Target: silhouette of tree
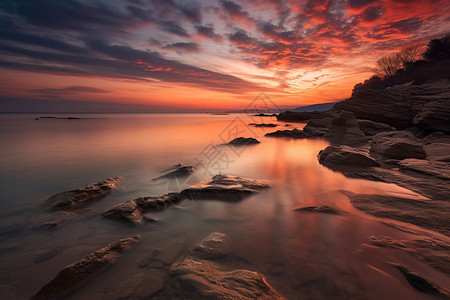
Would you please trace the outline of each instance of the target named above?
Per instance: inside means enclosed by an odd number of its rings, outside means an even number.
[[[425,49],[424,45],[421,43],[412,43],[402,49],[398,54],[403,68],[407,70],[411,68],[415,62],[421,59],[424,53]]]
[[[426,60],[431,61],[436,61],[450,58],[450,36],[448,35],[443,38],[439,39],[435,39],[431,40],[428,44],[428,47],[425,52],[423,56]]]
[[[391,54],[383,57],[378,60],[377,61],[377,71],[382,77],[387,78],[395,75],[400,68],[402,67],[402,63],[401,58],[399,53],[394,53],[396,54]]]

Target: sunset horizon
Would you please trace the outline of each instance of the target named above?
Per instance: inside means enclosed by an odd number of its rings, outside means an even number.
[[[430,39],[439,38],[450,32],[448,17],[450,6],[447,1],[356,0],[344,1],[278,1],[262,0],[247,2],[229,0],[188,2],[174,1],[111,1],[107,3],[84,1],[8,1],[0,5],[2,18],[0,54],[0,63],[2,84],[0,88],[0,111],[36,111],[33,107],[40,106],[42,110],[55,111],[52,106],[61,107],[64,101],[75,104],[82,111],[102,111],[96,107],[103,103],[105,113],[109,102],[118,112],[120,104],[124,104],[124,111],[193,112],[242,110],[260,93],[264,92],[283,109],[316,104],[334,102],[350,97],[353,86],[374,75],[377,60],[412,43],[418,43],[425,46]]]

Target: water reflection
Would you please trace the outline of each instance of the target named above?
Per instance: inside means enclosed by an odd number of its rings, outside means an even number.
[[[236,262],[242,267],[263,273],[274,287],[289,299],[359,299],[402,298],[429,299],[427,295],[418,294],[402,281],[386,262],[390,259],[407,263],[443,285],[448,278],[404,253],[386,250],[378,251],[362,246],[370,235],[383,234],[401,239],[408,235],[385,225],[355,209],[340,190],[348,190],[357,193],[404,194],[413,197],[420,197],[395,185],[347,178],[319,165],[316,158],[317,153],[328,145],[324,140],[291,140],[264,137],[260,131],[260,144],[246,148],[239,156],[226,146],[220,146],[234,160],[224,173],[268,181],[272,184],[272,189],[238,202],[210,201],[196,201],[147,215],[161,219],[159,223],[135,227],[102,218],[97,214],[116,204],[137,197],[163,194],[173,189],[167,182],[155,184],[150,180],[159,176],[161,170],[179,162],[190,164],[209,143],[221,144],[220,134],[237,116],[185,115],[95,115],[107,119],[69,120],[35,119],[33,115],[0,115],[0,161],[1,237],[0,275],[8,298],[27,299],[64,266],[117,239],[136,234],[142,235],[142,242],[110,268],[69,298],[74,299],[102,299],[110,297],[114,288],[132,276],[144,272],[159,272],[163,274],[170,263],[186,254],[189,248],[214,230],[229,234],[234,245]],[[119,188],[106,198],[92,204],[89,211],[72,217],[58,229],[49,231],[36,228],[48,216],[39,205],[53,194],[117,175],[125,177]],[[331,205],[349,213],[343,216],[294,212],[296,206]],[[153,251],[160,251],[153,259],[159,262],[152,267],[138,267]],[[210,177],[206,169],[199,168],[192,177],[199,181]],[[277,122],[270,117],[265,122]],[[251,119],[241,119],[247,124]]]

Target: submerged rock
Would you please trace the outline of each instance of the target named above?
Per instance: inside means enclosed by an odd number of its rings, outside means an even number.
[[[291,130],[280,130],[270,133],[265,134],[265,136],[272,137],[285,137],[298,139],[299,138],[305,138],[310,136],[303,131],[298,129],[293,129]]]
[[[370,150],[375,153],[387,158],[398,159],[412,158],[416,158],[421,159],[426,157],[426,153],[424,149],[422,144],[409,132],[405,131],[393,131],[391,132],[383,132],[378,134],[373,137]]]
[[[153,179],[153,180],[168,179],[179,177],[185,177],[190,175],[196,170],[195,166],[186,165],[188,166],[186,166],[181,164],[177,164],[163,171],[166,172],[168,172],[167,173],[163,175]]]
[[[378,162],[363,151],[358,149],[347,146],[342,145],[340,146],[329,146],[323,150],[320,151],[318,155],[319,162],[324,165],[333,169],[340,166],[344,166],[350,168],[373,167],[379,166]]]
[[[446,162],[432,161],[420,159],[409,159],[405,159],[397,163],[402,169],[407,169],[426,174],[440,178],[446,180],[450,180],[450,163]]]
[[[216,263],[206,260],[217,258],[223,256],[223,252],[222,247],[228,247],[227,236],[220,233],[213,233],[192,250],[190,255],[184,259],[171,265],[169,272],[170,278],[170,283],[174,290],[176,298],[185,299],[241,299],[245,300],[256,299],[284,299],[266,281],[263,275],[256,272],[245,270],[241,270],[225,271]]]
[[[312,212],[325,213],[329,214],[344,215],[348,213],[343,211],[342,211],[334,207],[328,206],[329,205],[324,205],[322,206],[311,206],[296,208],[295,211],[302,212]]]
[[[214,232],[204,239],[191,250],[191,255],[201,259],[214,259],[222,257],[231,253],[230,243],[226,234]]]
[[[269,123],[250,123],[247,125],[258,127],[274,127],[278,126],[277,124]]]
[[[186,198],[199,199],[217,199],[229,201],[235,201],[249,195],[271,187],[268,184],[260,181],[242,178],[237,176],[220,174],[213,177],[212,178],[191,186],[182,191],[181,195]]]
[[[115,188],[117,184],[123,177],[113,177],[115,178],[110,178],[103,181],[92,184],[79,188],[75,190],[63,192],[53,196],[48,199],[47,204],[54,210],[66,210],[68,211],[76,209],[86,204],[91,201],[97,200],[107,195],[111,190]]]
[[[75,288],[86,282],[86,281],[109,265],[115,262],[122,252],[128,249],[139,240],[139,236],[135,236],[129,238],[117,240],[105,247],[93,252],[82,259],[64,268],[57,274],[55,278],[42,287],[32,298],[33,300],[50,299],[61,297],[73,292]]]
[[[389,218],[427,228],[441,233],[446,235],[450,234],[450,206],[449,202],[437,201],[421,200],[382,195],[372,194],[357,194],[347,191],[342,192],[349,198],[351,203],[357,208],[367,213],[378,217]]]
[[[253,138],[250,138],[238,137],[229,142],[228,145],[239,146],[251,145],[255,144],[259,144],[260,142],[257,140]]]

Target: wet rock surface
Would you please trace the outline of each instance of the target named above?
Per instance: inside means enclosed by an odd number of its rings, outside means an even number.
[[[163,172],[167,172],[165,174],[153,179],[153,180],[170,179],[180,177],[185,177],[190,175],[196,170],[195,166],[179,164],[177,164],[163,171]]]
[[[390,196],[371,194],[357,194],[346,191],[342,191],[350,200],[355,207],[367,213],[378,217],[389,218],[437,231],[446,235],[450,234],[450,206],[449,202],[412,199]]]
[[[420,292],[432,294],[441,296],[449,300],[450,296],[447,291],[445,291],[434,283],[403,265],[398,264],[394,266],[401,272],[401,274],[405,277],[409,284]]]
[[[157,196],[149,197],[142,197],[138,198],[119,204],[107,211],[102,214],[104,217],[112,219],[126,221],[135,224],[141,223],[144,221],[156,221],[153,219],[147,218],[142,214],[146,213],[144,212],[161,210],[169,206],[176,204],[182,200],[180,193],[169,193],[169,194]]]
[[[250,138],[238,137],[229,142],[228,145],[237,146],[242,146],[258,144],[260,143],[259,141],[253,138]]]
[[[432,161],[420,159],[407,159],[399,161],[398,164],[402,169],[407,169],[437,177],[446,180],[450,180],[450,163],[446,162]]]
[[[215,259],[220,258],[227,255],[231,253],[232,251],[229,240],[227,235],[222,233],[214,232],[204,239],[191,250],[191,255],[201,259]]]
[[[113,177],[115,178],[110,178],[103,181],[91,184],[77,189],[56,194],[48,199],[46,205],[50,207],[50,209],[55,210],[63,210],[68,211],[75,210],[85,205],[89,202],[100,199],[104,197],[114,189],[122,177]]]
[[[266,281],[263,275],[259,273],[246,270],[226,270],[226,267],[221,265],[219,261],[205,260],[217,257],[222,255],[222,251],[216,244],[227,247],[227,236],[220,233],[213,233],[195,247],[189,256],[175,263],[171,266],[169,271],[170,281],[174,294],[172,298],[179,299],[281,299],[285,299],[275,291]],[[195,251],[199,246],[202,250]],[[207,251],[204,250],[206,246]]]
[[[255,180],[247,179],[231,175],[224,175],[220,174],[213,177],[212,178],[191,186],[182,191],[181,195],[186,198],[197,199],[216,199],[228,201],[234,201],[239,200],[254,193],[261,191],[270,187],[267,183]]]
[[[314,206],[300,207],[295,209],[295,211],[302,212],[311,212],[322,213],[339,215],[343,215],[347,214],[347,212],[337,209],[337,208],[325,205],[323,206]]]
[[[32,298],[33,300],[46,299],[53,299],[67,295],[72,292],[78,287],[92,277],[104,269],[105,267],[114,263],[121,254],[139,240],[139,236],[135,236],[128,238],[118,240],[105,247],[93,252],[82,259],[64,268],[57,274],[55,278],[42,287]]]

